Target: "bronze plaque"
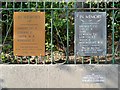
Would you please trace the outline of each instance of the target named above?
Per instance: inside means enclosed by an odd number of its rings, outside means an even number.
[[[14,39],[14,55],[17,56],[44,56],[45,54],[45,13],[43,12],[14,12],[14,37],[13,35]]]

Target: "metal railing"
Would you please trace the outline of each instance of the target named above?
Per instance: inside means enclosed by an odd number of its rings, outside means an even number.
[[[57,2],[49,2],[43,1],[45,2],[25,1],[17,1],[3,0],[5,1],[1,1],[2,5],[0,9],[2,17],[0,23],[1,21],[1,27],[0,31],[3,35],[2,36],[2,45],[3,51],[1,52],[2,62],[5,63],[28,63],[28,64],[32,63],[32,61],[37,64],[44,63],[49,63],[53,64],[57,63],[68,64],[72,63],[73,64],[78,63],[83,64],[88,63],[92,64],[96,63],[98,64],[103,63],[107,64],[108,63],[113,63],[111,64],[119,63],[120,57],[118,52],[119,50],[119,37],[120,30],[119,23],[120,7],[120,2],[78,2],[74,1],[70,2],[65,2],[61,1]],[[23,57],[13,56],[13,47],[12,42],[13,44],[13,38],[12,34],[13,30],[13,12],[37,12],[39,11],[47,13],[46,14],[46,56],[44,57],[31,57],[33,56],[27,57]],[[88,12],[106,12],[107,14],[107,18],[106,16],[107,22],[107,55],[105,56],[77,57],[75,60],[74,51],[74,12],[77,12],[75,11]],[[7,54],[9,58],[7,58],[6,60]]]

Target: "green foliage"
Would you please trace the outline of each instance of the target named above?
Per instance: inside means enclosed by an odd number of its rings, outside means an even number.
[[[69,49],[73,54],[74,44],[74,12],[77,11],[91,11],[89,10],[76,10],[74,9],[68,10],[68,17],[66,16],[67,14],[67,9],[69,8],[73,8],[76,6],[77,8],[81,8],[82,7],[82,3],[78,3],[70,2],[67,4],[66,2],[62,2],[60,3],[56,2],[52,3],[53,2],[49,2],[43,3],[45,2],[38,2],[36,5],[36,2],[22,2],[24,3],[18,2],[14,3],[14,5],[11,1],[11,3],[8,3],[7,6],[8,10],[3,10],[2,13],[3,16],[2,21],[5,21],[2,23],[3,33],[3,42],[5,38],[8,31],[9,30],[9,32],[4,45],[3,46],[3,50],[1,55],[3,62],[7,62],[10,60],[11,63],[16,62],[17,62],[15,58],[13,58],[10,56],[6,56],[6,54],[13,55],[13,23],[10,22],[13,22],[13,12],[16,11],[27,11],[25,12],[32,11],[34,12],[39,11],[45,11],[46,22],[45,26],[46,34],[46,39],[45,43],[46,47],[46,51],[50,51],[52,46],[54,52],[55,51],[61,51],[65,53],[67,45],[67,28],[68,28],[69,31]],[[120,11],[118,10],[114,10],[115,14],[115,17],[113,17],[114,15],[113,10],[109,9],[105,9],[105,3],[100,3],[99,4],[99,8],[104,8],[99,10],[96,9],[90,10],[95,12],[98,11],[107,12],[107,27],[108,43],[111,43],[113,27],[113,24],[115,27],[115,42],[117,42],[120,38]],[[90,3],[89,2],[87,3],[83,3],[85,8],[89,8],[90,7]],[[112,2],[110,3],[106,3],[107,4],[107,8],[111,8],[113,7],[113,3]],[[92,2],[91,4],[92,8],[97,8],[97,3]],[[52,33],[53,40],[53,44],[51,44],[51,30],[53,30],[53,35]],[[120,8],[120,3],[115,3],[115,7],[118,8]],[[6,8],[6,4],[4,1],[2,4],[2,8]],[[9,11],[9,8],[13,8],[14,6],[15,10],[11,9]],[[112,20],[114,19],[114,25],[112,21]],[[55,8],[57,9],[52,9],[50,8]],[[52,25],[51,22],[51,21],[53,21]],[[68,23],[68,27],[67,26],[67,22]],[[45,4],[45,8],[44,6]],[[8,29],[10,28],[10,30]],[[8,61],[6,61],[7,59]]]

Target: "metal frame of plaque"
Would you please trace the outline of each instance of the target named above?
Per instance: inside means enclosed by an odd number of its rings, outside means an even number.
[[[106,12],[75,12],[75,31],[74,46],[75,46],[74,48],[74,52],[75,56],[104,56],[106,55],[107,47],[107,40],[106,42],[107,38],[106,25]]]
[[[45,54],[45,12],[14,12],[14,45],[13,43],[14,51],[14,55],[17,56],[44,56]]]

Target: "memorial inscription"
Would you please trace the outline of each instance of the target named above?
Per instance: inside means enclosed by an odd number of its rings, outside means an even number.
[[[87,83],[104,83],[105,81],[105,75],[103,78],[103,75],[97,74],[92,73],[92,74],[85,75],[82,79],[82,82]]]
[[[106,12],[76,12],[75,15],[75,55],[80,56],[97,56],[106,55]]]
[[[14,55],[17,56],[44,56],[45,54],[45,13],[43,12],[14,12]]]

